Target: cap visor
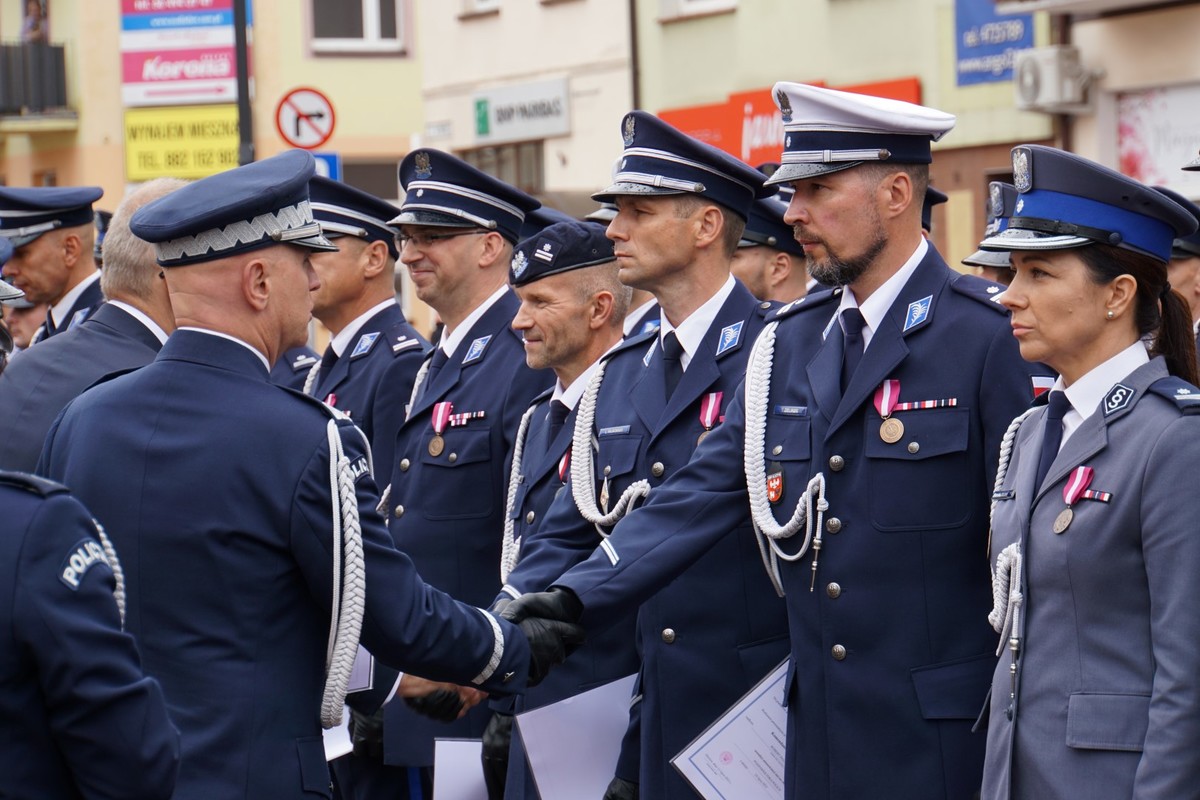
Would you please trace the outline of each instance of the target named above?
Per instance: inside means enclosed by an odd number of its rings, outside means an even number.
[[[24,292],[13,285],[5,281],[0,281],[0,302],[21,300],[25,297]]]
[[[17,248],[24,246],[32,242],[49,231],[39,231],[38,233],[22,235],[8,235],[0,232],[0,235],[5,235],[14,250]]]
[[[1000,251],[1023,250],[1055,250],[1076,248],[1093,242],[1089,238],[1053,234],[1021,229],[1009,228],[983,240],[978,247],[982,250]]]
[[[1184,166],[1183,165],[1182,170],[1187,171],[1200,171],[1200,156]]]
[[[465,228],[481,227],[477,223],[455,215],[427,210],[420,209],[416,210],[406,210],[386,223],[391,226],[406,225]]]
[[[605,223],[611,222],[617,216],[617,210],[614,208],[600,208],[588,214],[583,218],[585,221]]]
[[[319,235],[286,241],[286,243],[303,247],[314,250],[336,252],[339,248],[332,242],[323,235]]]
[[[858,161],[851,162],[783,164],[772,176],[765,181],[764,186],[776,185],[838,172],[858,166],[866,162]]]
[[[963,265],[985,268],[1007,268],[1011,266],[1010,257],[1008,251],[992,251],[978,250],[961,261]]]
[[[644,196],[648,195],[655,196],[676,195],[687,194],[681,190],[630,182],[618,182],[612,184],[602,191],[591,196],[593,200],[603,203],[613,203],[616,197],[623,196],[640,195]]]

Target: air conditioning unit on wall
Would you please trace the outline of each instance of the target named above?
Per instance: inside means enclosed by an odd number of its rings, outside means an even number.
[[[1015,54],[1014,79],[1016,94],[1016,107],[1021,110],[1055,113],[1082,113],[1090,110],[1087,100],[1088,88],[1096,76],[1081,65],[1078,48],[1068,45],[1053,45],[1019,51]]]

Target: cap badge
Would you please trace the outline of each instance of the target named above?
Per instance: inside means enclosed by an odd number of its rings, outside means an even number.
[[[557,250],[552,241],[541,240],[537,243],[537,247],[533,253],[533,257],[550,265],[552,265],[557,255]]]
[[[992,182],[990,186],[990,203],[989,216],[996,218],[1004,216],[1004,210],[1003,193],[1001,184],[997,182]]]
[[[781,112],[783,123],[791,123],[793,111],[790,105],[790,101],[786,93],[783,89],[778,89],[775,94],[775,98]]]
[[[1024,198],[1018,199],[1018,201],[1014,209],[1014,213],[1019,215],[1023,211],[1024,205]]]
[[[635,136],[635,119],[631,114],[625,118],[623,129],[623,140],[626,147],[632,146]]]
[[[511,265],[513,276],[519,280],[526,270],[529,263],[524,251],[518,251],[512,260]]]
[[[428,153],[424,152],[420,152],[416,154],[414,161],[415,169],[415,174],[418,179],[427,179],[431,177],[432,173],[432,167],[430,158]]]
[[[1012,157],[1013,161],[1014,184],[1018,192],[1022,193],[1030,191],[1032,187],[1032,177],[1029,151],[1023,148],[1018,148],[1013,151]]]

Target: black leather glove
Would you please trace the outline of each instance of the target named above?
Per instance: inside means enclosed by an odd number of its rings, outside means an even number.
[[[371,759],[382,762],[384,757],[383,752],[383,736],[384,712],[381,707],[375,714],[365,715],[351,709],[349,732],[353,748],[353,753],[357,756]]]
[[[638,800],[639,796],[639,784],[622,779],[618,777],[614,777],[610,783],[602,800]]]
[[[405,703],[417,713],[440,722],[452,722],[456,720],[463,706],[463,702],[457,692],[445,689],[439,689],[427,695],[409,698],[405,698]]]
[[[481,761],[489,800],[503,800],[505,788],[514,719],[511,714],[496,712],[492,716],[482,735],[482,744]]]
[[[552,667],[562,663],[584,640],[584,632],[582,627],[576,624],[529,616],[518,624],[528,641],[530,650],[530,660],[528,686],[537,686],[547,675]]]
[[[506,605],[502,610],[501,617],[518,624],[527,618],[536,617],[564,622],[577,623],[583,614],[583,604],[571,590],[561,587],[552,587],[546,592],[528,593]]]
[[[502,597],[495,601],[489,611],[496,616],[501,616],[506,607],[511,604],[512,600],[510,597]]]

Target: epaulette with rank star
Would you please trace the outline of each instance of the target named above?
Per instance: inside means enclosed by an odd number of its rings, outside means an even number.
[[[659,332],[657,328],[632,335],[621,342],[602,356],[601,360],[606,362],[619,353],[645,345],[658,337]]]
[[[68,488],[56,482],[30,474],[24,473],[0,470],[0,484],[11,486],[45,497],[68,492]]]
[[[998,313],[1005,315],[1009,313],[1008,309],[1000,303],[999,299],[1005,290],[1004,286],[973,275],[958,274],[950,279],[950,286],[956,292],[977,301]]]
[[[1148,387],[1147,393],[1156,394],[1172,402],[1181,413],[1185,415],[1200,414],[1200,388],[1193,385],[1175,376],[1169,376],[1154,382]]]
[[[387,340],[390,344],[394,357],[404,353],[415,351],[423,355],[425,351],[425,343],[419,338],[409,335],[406,324],[398,323],[387,332]]]
[[[833,289],[816,291],[794,301],[790,302],[767,314],[766,319],[768,323],[782,319],[812,308],[819,308],[834,300],[840,302],[842,288],[838,287]]]

